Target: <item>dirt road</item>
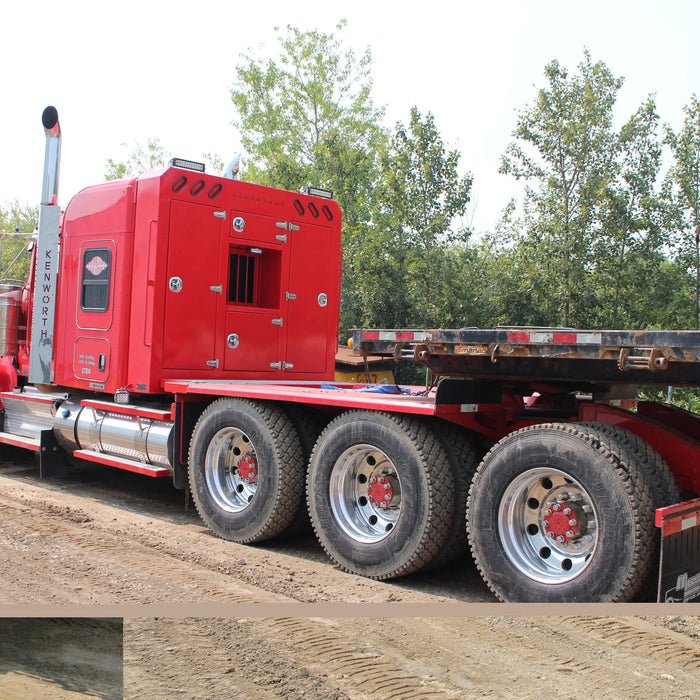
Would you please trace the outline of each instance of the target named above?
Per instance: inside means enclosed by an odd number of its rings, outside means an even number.
[[[341,572],[330,562],[312,535],[258,546],[241,546],[215,538],[201,522],[193,506],[185,510],[185,495],[168,483],[88,463],[74,464],[68,478],[40,480],[31,461],[0,463],[0,548],[4,555],[0,564],[0,604],[104,604],[300,602],[360,603],[465,601],[484,602],[494,599],[469,561],[447,570],[418,574],[392,582],[377,582]]]
[[[557,616],[535,616],[514,606],[484,605],[494,600],[471,563],[383,583],[346,574],[332,565],[312,536],[260,546],[240,546],[215,538],[170,484],[87,463],[75,463],[68,478],[40,480],[32,462],[16,460],[0,464],[0,604],[6,612],[38,605],[55,612],[77,605],[93,616],[114,603],[129,611],[124,626],[124,698],[210,698],[356,700],[466,699],[480,697],[538,698],[553,694],[562,699],[585,696],[605,698],[696,697],[700,681],[700,617],[659,617],[659,607],[644,608],[656,616],[632,617],[607,605],[604,617],[578,606],[542,610]],[[0,680],[26,682],[6,669]],[[144,604],[166,606],[167,614],[155,613]],[[666,609],[687,615],[688,605]],[[464,612],[463,603],[481,603]]]
[[[176,698],[201,699],[225,697],[235,700],[437,700],[482,698],[541,698],[551,696],[563,699],[588,697],[617,699],[696,698],[700,680],[700,625],[696,619],[592,617],[482,617],[478,618],[342,618],[194,620],[131,620],[126,623],[125,654],[125,698]]]

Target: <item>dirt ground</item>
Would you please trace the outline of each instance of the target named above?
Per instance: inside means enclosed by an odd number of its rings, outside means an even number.
[[[235,700],[424,700],[491,698],[542,698],[551,695],[562,699],[588,697],[616,699],[697,698],[700,685],[700,623],[694,618],[561,617],[486,617],[472,618],[389,618],[147,619],[133,619],[126,622],[124,698],[203,699],[225,697]]]
[[[243,546],[217,539],[202,523],[192,505],[186,510],[184,492],[175,490],[170,483],[84,462],[74,465],[68,478],[40,480],[32,463],[26,460],[0,463],[0,548],[4,554],[0,566],[0,605],[35,604],[43,605],[182,604],[302,602],[365,603],[409,602],[418,603],[452,601],[485,602],[495,600],[471,562],[466,559],[457,566],[415,575],[391,582],[379,582],[344,573],[332,564],[312,535],[255,546]]]
[[[49,618],[0,618],[0,699],[7,700],[79,700],[91,698],[118,700],[123,697],[123,624],[121,619],[96,618],[92,619]]]
[[[309,700],[524,698],[593,696],[603,698],[696,697],[700,681],[700,621],[692,605],[673,606],[507,606],[497,604],[467,557],[455,566],[381,583],[348,574],[333,566],[311,535],[257,546],[239,546],[214,537],[167,480],[156,480],[84,462],[71,465],[69,477],[41,480],[31,460],[14,458],[0,465],[0,611],[7,618],[27,612],[52,617],[63,614],[124,616],[124,698],[207,698]],[[114,697],[94,687],[44,677],[35,670],[5,665],[0,670],[0,699],[31,698],[27,684],[53,683],[48,698]]]

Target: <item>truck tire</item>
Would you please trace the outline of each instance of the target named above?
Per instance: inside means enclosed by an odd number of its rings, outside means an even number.
[[[433,430],[443,446],[452,472],[452,481],[455,498],[455,505],[453,519],[445,545],[429,565],[430,569],[444,566],[465,556],[471,558],[467,536],[465,528],[466,506],[470,485],[478,464],[478,455],[477,450],[466,431],[462,427],[442,421],[437,423],[429,422],[429,427]]]
[[[306,476],[309,460],[315,444],[328,421],[327,415],[315,409],[301,405],[291,404],[284,407],[285,411],[292,422],[298,434],[302,450],[302,458],[304,465],[304,481]],[[311,532],[311,525],[306,501],[303,497],[291,522],[284,532],[284,537],[294,538]]]
[[[627,447],[633,453],[638,465],[650,487],[653,510],[677,503],[681,500],[679,487],[665,460],[645,441],[639,436],[631,431],[615,425],[604,423],[581,423],[590,431],[596,431],[601,439],[610,436]],[[658,596],[659,560],[661,533],[656,528],[652,549],[650,570],[646,580],[640,588],[632,602],[645,602],[656,601]]]
[[[576,424],[583,426],[590,431],[596,431],[601,437],[605,435],[610,436],[620,443],[626,443],[628,449],[634,453],[638,466],[644,473],[647,482],[650,486],[654,509],[678,503],[681,497],[678,485],[667,464],[660,454],[638,435],[629,430],[612,424],[591,422]]]
[[[311,456],[307,484],[307,496],[311,521],[317,537],[326,552],[342,569],[376,579],[386,579],[414,572],[428,564],[440,551],[447,540],[454,511],[454,497],[450,468],[444,448],[431,430],[421,420],[370,411],[350,411],[333,420],[322,433]]]
[[[189,455],[189,480],[194,502],[201,517],[214,533],[225,539],[241,543],[259,542],[279,535],[290,524],[303,498],[304,466],[299,438],[289,417],[277,407],[260,402],[224,398],[214,402],[202,413],[193,431]]]
[[[467,530],[472,552],[483,578],[497,597],[507,602],[605,602],[630,600],[645,581],[652,563],[654,536],[654,511],[650,488],[633,452],[611,435],[603,437],[595,430],[577,425],[545,424],[523,429],[504,438],[489,453],[479,467],[471,486],[467,510]]]

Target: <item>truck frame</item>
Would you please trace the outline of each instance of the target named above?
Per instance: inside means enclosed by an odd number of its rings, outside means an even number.
[[[323,189],[294,193],[206,174],[200,164],[181,160],[139,177],[95,185],[77,193],[61,213],[57,193],[61,133],[56,110],[49,106],[42,116],[47,145],[40,222],[28,283],[0,287],[0,443],[36,451],[41,476],[63,474],[70,456],[171,481],[176,488],[189,489],[201,518],[219,537],[250,544],[302,529],[308,519],[328,556],[346,571],[383,580],[472,555],[489,588],[503,601],[557,602],[700,599],[700,416],[666,404],[635,400],[640,385],[700,385],[700,333],[689,331],[608,331],[543,328],[353,330],[353,353],[423,364],[432,380],[426,388],[334,382],[340,298],[341,211]]]

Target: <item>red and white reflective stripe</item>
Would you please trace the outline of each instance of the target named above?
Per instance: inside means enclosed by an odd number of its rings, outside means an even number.
[[[662,528],[662,535],[665,536],[700,526],[700,497],[692,500],[666,507],[657,509],[655,513],[655,525]]]
[[[594,344],[599,345],[602,341],[601,333],[554,332],[553,332],[508,332],[508,342],[515,343],[543,343],[566,344]]]
[[[362,336],[363,340],[373,340],[395,342],[417,342],[426,340],[430,334],[420,331],[383,331],[363,331]]]

